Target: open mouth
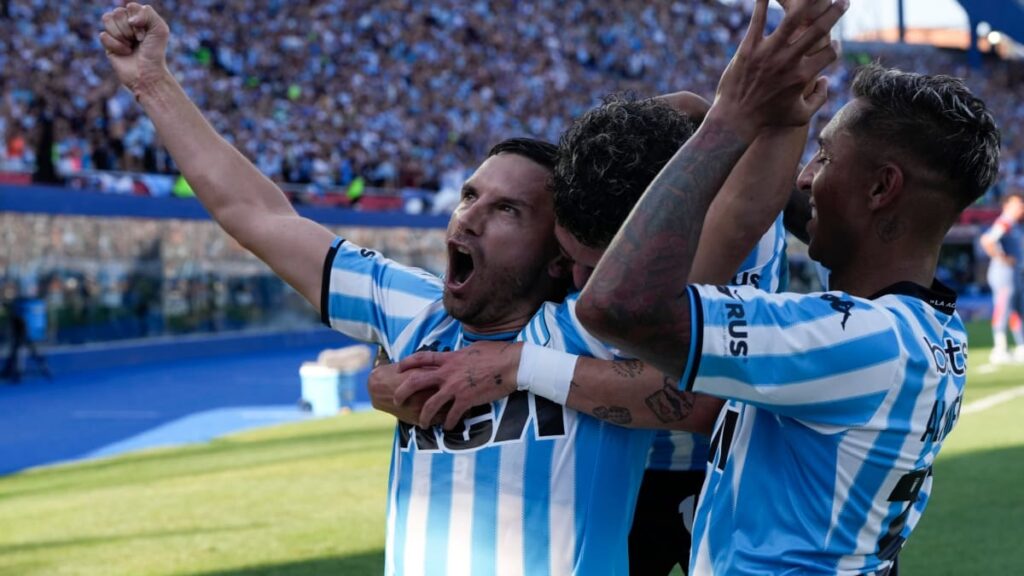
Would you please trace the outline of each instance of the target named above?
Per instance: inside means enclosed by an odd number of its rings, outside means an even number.
[[[457,244],[449,243],[449,259],[447,280],[450,287],[455,288],[460,288],[467,284],[473,275],[475,268],[475,264],[473,256],[468,248]]]

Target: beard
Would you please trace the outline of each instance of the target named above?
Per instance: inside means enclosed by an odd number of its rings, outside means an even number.
[[[480,327],[495,324],[522,314],[535,312],[547,295],[540,284],[549,284],[546,272],[546,265],[541,265],[496,271],[477,269],[472,288],[467,294],[455,296],[446,288],[443,295],[443,303],[446,311],[455,319],[470,327]]]

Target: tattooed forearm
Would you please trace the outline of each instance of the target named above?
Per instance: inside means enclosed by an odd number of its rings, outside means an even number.
[[[644,371],[644,364],[637,360],[625,360],[627,361],[615,362],[612,364],[613,368],[616,373],[625,378],[635,378],[641,375]]]
[[[644,400],[646,404],[661,422],[668,423],[678,422],[687,418],[692,413],[694,405],[694,393],[678,391],[671,379],[666,378],[664,387]]]
[[[649,187],[603,257],[582,295],[577,310],[585,325],[598,335],[624,347],[628,351],[672,375],[681,374],[685,348],[688,341],[689,311],[685,290],[707,208],[748,145],[747,141],[730,130],[721,122],[709,117],[701,128],[677,153]]]
[[[629,409],[621,406],[599,406],[593,409],[593,414],[596,418],[604,420],[617,425],[627,425],[631,423],[633,419]]]

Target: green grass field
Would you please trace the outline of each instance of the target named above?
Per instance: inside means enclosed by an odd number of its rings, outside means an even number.
[[[147,452],[80,464],[45,468],[0,478],[0,575],[145,575],[154,574],[227,575],[369,575],[383,573],[384,510],[391,431],[390,419],[377,414],[363,413],[232,436],[204,445]],[[1024,555],[1017,540],[1024,529],[1024,396],[985,410],[964,414],[935,466],[935,487],[929,508],[901,557],[902,575],[1024,574]],[[1024,367],[983,368],[988,356],[983,329],[973,341],[967,403],[1024,384]]]

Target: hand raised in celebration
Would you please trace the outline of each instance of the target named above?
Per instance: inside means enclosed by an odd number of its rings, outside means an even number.
[[[837,58],[836,46],[825,43],[833,27],[849,6],[849,0],[788,0],[785,18],[771,35],[764,36],[768,0],[757,0],[748,30],[732,60],[721,78],[716,96],[715,106],[723,117],[731,119],[740,132],[752,136],[762,128],[770,126],[797,126],[806,124],[827,99],[827,78],[817,76]],[[813,82],[814,90],[807,90],[807,85]]]
[[[167,73],[165,54],[170,34],[169,27],[152,7],[132,2],[123,7],[117,8],[104,14],[101,20],[105,30],[100,34],[100,41],[103,46],[119,80],[138,97],[141,91]]]

